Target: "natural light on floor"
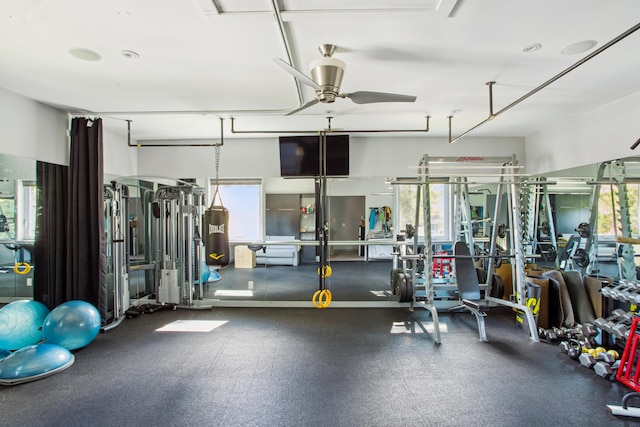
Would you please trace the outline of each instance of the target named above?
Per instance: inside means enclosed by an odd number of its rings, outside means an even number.
[[[253,295],[253,291],[249,290],[216,290],[215,295],[215,296],[236,297],[252,297]]]
[[[166,325],[156,330],[162,332],[209,332],[228,322],[226,321],[218,321],[196,320],[177,320]]]
[[[392,334],[411,334],[430,333],[434,333],[435,331],[433,322],[425,322],[425,323],[418,321],[407,321],[403,322],[393,322],[390,332]],[[440,333],[446,333],[448,330],[446,324],[441,321],[439,323],[440,329]]]
[[[390,291],[382,290],[376,291],[378,290],[370,290],[370,292],[374,295],[378,297],[388,297],[392,295]]]

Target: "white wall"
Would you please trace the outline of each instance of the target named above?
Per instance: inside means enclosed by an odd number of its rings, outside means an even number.
[[[640,91],[604,106],[597,110],[568,120],[556,127],[546,128],[536,135],[526,139],[526,168],[528,173],[539,174],[592,164],[615,159],[640,155],[640,147],[631,151],[630,146],[640,138]]]
[[[68,135],[69,117],[67,113],[14,93],[0,87],[0,153],[18,156],[29,159],[44,161],[51,163],[65,165],[69,165],[69,139]],[[137,174],[137,150],[127,146],[126,128],[123,124],[123,133],[117,133],[105,130],[103,134],[104,150],[104,167],[105,173],[117,176],[129,176]]]
[[[137,149],[128,146],[128,140],[126,134],[122,134],[107,130],[103,127],[103,155],[104,173],[120,177],[124,177],[137,175],[137,157],[138,153]],[[132,145],[136,142],[132,140]]]
[[[68,121],[68,115],[63,112],[1,88],[0,89],[0,153],[9,154],[52,163],[68,165],[69,159],[69,148],[67,135]]]

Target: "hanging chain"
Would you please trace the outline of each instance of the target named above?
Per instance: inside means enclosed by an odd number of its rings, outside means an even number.
[[[222,205],[222,200],[219,191],[219,173],[220,151],[220,146],[216,144],[215,149],[215,188],[212,200],[211,201],[211,207],[215,206],[216,198],[220,198],[220,202]]]
[[[220,146],[216,144],[215,149],[215,181],[216,191],[219,185],[219,172],[220,152]]]

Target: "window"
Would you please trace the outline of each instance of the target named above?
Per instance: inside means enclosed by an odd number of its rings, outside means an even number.
[[[599,235],[607,235],[612,236],[616,234],[620,234],[620,224],[615,222],[619,221],[619,216],[614,214],[614,204],[616,207],[615,211],[618,211],[618,201],[617,188],[609,185],[601,185],[598,203],[598,210],[597,229]],[[638,205],[639,184],[626,184],[627,196],[627,201],[629,210],[630,226],[632,235],[638,235],[639,231],[639,203]]]
[[[35,241],[37,202],[37,191],[36,182],[32,180],[17,180],[16,201],[15,239],[18,241]]]
[[[262,182],[258,179],[242,179],[240,180],[219,180],[219,192],[222,203],[229,211],[229,239],[231,242],[238,241],[258,241],[263,239],[262,221],[262,207],[261,198]],[[215,181],[210,179],[209,188],[209,206],[215,191]],[[219,198],[216,198],[216,203],[220,203]]]
[[[450,239],[450,234],[451,224],[449,212],[450,212],[449,194],[448,187],[444,184],[429,184],[430,196],[431,230],[431,237],[433,241]],[[419,219],[419,224],[415,224],[416,207],[417,185],[397,185],[399,228],[404,229],[407,224],[413,224],[419,236],[423,238],[423,211],[420,206]]]

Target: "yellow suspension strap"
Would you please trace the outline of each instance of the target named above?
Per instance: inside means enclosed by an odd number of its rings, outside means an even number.
[[[326,133],[322,132],[319,139],[320,156],[320,175],[317,181],[318,210],[321,227],[318,231],[320,255],[320,268],[318,268],[319,283],[318,290],[313,294],[312,301],[315,308],[328,308],[332,301],[332,295],[326,284],[326,279],[332,275],[332,270],[327,260],[328,246],[328,233],[329,227],[326,218],[326,155]]]
[[[13,269],[16,274],[24,275],[28,274],[31,270],[32,268],[30,264],[26,262],[16,262]]]
[[[317,308],[328,308],[331,303],[332,299],[332,295],[330,289],[322,289],[324,290],[319,290],[314,293],[312,300],[313,305]],[[324,279],[330,277],[332,273],[332,269],[330,265],[325,265],[318,269],[318,275]]]

